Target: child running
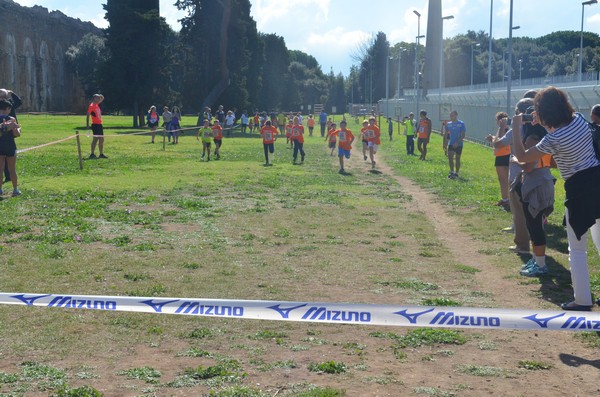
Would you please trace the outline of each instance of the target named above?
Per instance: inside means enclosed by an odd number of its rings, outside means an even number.
[[[369,119],[368,126],[365,131],[365,135],[368,142],[369,154],[373,168],[376,166],[375,155],[377,151],[380,144],[380,131],[376,124],[376,119],[372,115]]]
[[[365,119],[362,124],[363,126],[361,129],[360,138],[362,142],[362,151],[364,160],[366,161],[367,159],[368,141],[366,136],[366,132],[368,128],[369,122]]]
[[[265,123],[265,126],[261,129],[260,133],[263,139],[263,143],[265,159],[265,166],[272,166],[272,163],[269,163],[269,153],[274,154],[274,143],[277,137],[278,129],[274,126],[270,120]]]
[[[288,122],[285,127],[286,139],[286,146],[289,142],[291,150],[293,147],[293,141],[292,136],[293,124],[292,117],[288,117]]]
[[[305,157],[305,153],[303,149],[304,139],[304,127],[300,123],[300,119],[297,115],[293,120],[294,124],[292,128],[292,138],[294,146],[293,157],[293,163],[296,164],[298,153],[299,151],[301,155],[301,160],[300,164],[303,164]]]
[[[334,155],[334,151],[336,147],[336,137],[335,133],[337,128],[335,123],[330,123],[328,131],[325,140],[328,141],[328,146],[331,150],[330,156],[333,157]]]
[[[339,174],[345,174],[344,163],[344,158],[349,159],[351,154],[352,144],[355,138],[351,131],[346,129],[347,124],[345,120],[340,121],[340,130],[333,131],[332,135],[337,136],[338,140],[338,155],[340,166]]]
[[[223,135],[222,131],[223,131],[221,126],[219,120],[215,118],[214,123],[212,127],[213,134],[213,138],[215,145],[215,149],[214,153],[216,157],[216,160],[220,160],[220,148],[222,144]]]
[[[199,140],[201,135],[202,147],[203,147],[202,151],[201,160],[205,159],[205,154],[207,154],[207,162],[210,161],[210,157],[211,143],[213,136],[213,129],[210,127],[208,119],[204,119],[204,125],[198,131],[196,138]]]

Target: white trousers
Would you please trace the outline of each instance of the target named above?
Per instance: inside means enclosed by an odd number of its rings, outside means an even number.
[[[569,259],[572,283],[574,294],[574,300],[576,304],[589,306],[593,305],[590,286],[590,279],[587,261],[587,251],[588,231],[578,240],[569,222],[568,209],[564,208],[567,221],[567,233],[569,248]],[[589,230],[591,233],[593,242],[600,254],[600,219],[597,219],[595,224]]]

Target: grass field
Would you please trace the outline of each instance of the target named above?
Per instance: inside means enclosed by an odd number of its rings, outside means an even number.
[[[304,165],[292,165],[291,150],[278,140],[273,167],[263,167],[262,143],[256,136],[224,139],[221,161],[200,162],[201,147],[191,132],[184,133],[178,145],[151,144],[148,136],[128,136],[130,118],[105,116],[106,139],[105,152],[109,160],[86,160],[80,171],[75,140],[19,154],[17,165],[22,197],[3,197],[0,230],[0,284],[3,292],[239,299],[289,300],[491,307],[498,306],[498,296],[477,284],[479,269],[460,262],[440,240],[444,230],[436,230],[426,216],[429,206],[442,206],[459,224],[471,243],[498,271],[493,276],[529,290],[530,301],[513,304],[555,309],[555,303],[570,298],[566,236],[561,226],[564,194],[560,177],[556,185],[556,208],[548,224],[550,275],[541,279],[522,279],[516,272],[522,261],[505,250],[513,241],[499,230],[510,225],[510,216],[493,205],[499,196],[491,149],[472,144],[466,145],[460,179],[451,182],[439,135],[432,137],[428,162],[405,156],[404,138],[395,133],[392,143],[385,137],[379,155],[394,173],[369,172],[369,167],[354,159],[346,176],[338,175],[337,158],[332,158],[321,137],[306,137]],[[560,360],[521,352],[511,344],[515,333],[488,334],[447,330],[414,330],[185,317],[0,306],[0,396],[48,395],[67,396],[152,396],[188,395],[249,396],[484,395],[490,380],[517,395],[529,395],[511,382],[529,382],[533,372],[545,373],[535,381],[543,386],[560,365]],[[24,132],[17,143],[21,149],[68,137],[85,124],[84,116],[22,116],[18,116]],[[393,175],[408,177],[437,198],[431,202],[415,202]],[[595,355],[600,344],[595,334],[568,335],[570,343]],[[600,261],[590,242],[590,264],[594,293],[600,293]],[[497,357],[512,356],[513,366],[493,367]],[[450,371],[455,379],[443,381],[426,377]],[[81,137],[84,156],[89,155],[89,138]],[[410,376],[415,370],[424,374],[418,383]],[[183,125],[193,125],[195,119],[184,118]],[[361,157],[356,144],[352,156]],[[352,119],[349,129],[359,130]]]

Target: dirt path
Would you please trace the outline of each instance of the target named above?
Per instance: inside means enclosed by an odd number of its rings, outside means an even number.
[[[544,361],[553,365],[550,371],[532,371],[524,377],[511,381],[507,379],[494,381],[487,377],[476,379],[470,379],[469,383],[477,393],[461,393],[457,395],[482,395],[486,394],[507,395],[556,395],[591,396],[600,394],[600,388],[597,381],[600,374],[600,360],[597,360],[597,351],[574,339],[574,334],[570,332],[508,331],[486,331],[486,336],[498,341],[502,341],[503,347],[494,352],[486,352],[474,350],[460,353],[463,358],[478,365],[489,360],[489,366],[510,367],[522,360]],[[540,288],[539,284],[521,284],[504,269],[500,269],[492,264],[489,256],[479,252],[486,248],[484,242],[475,240],[464,232],[458,219],[450,215],[435,196],[405,177],[396,175],[391,167],[386,165],[381,155],[377,155],[377,167],[373,170],[370,161],[364,161],[359,145],[354,156],[350,159],[347,168],[352,173],[368,172],[380,172],[392,178],[418,203],[427,203],[427,210],[424,214],[434,227],[438,237],[450,252],[453,261],[479,269],[474,276],[480,289],[492,293],[496,306],[503,308],[539,308],[554,309],[536,295]],[[453,377],[443,371],[450,370],[439,367],[440,377]],[[509,271],[517,272],[520,265],[518,260],[515,256],[515,267]]]

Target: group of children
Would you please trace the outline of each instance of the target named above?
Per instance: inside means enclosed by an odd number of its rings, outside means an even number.
[[[293,164],[303,164],[306,154],[304,150],[304,127],[300,115],[291,115],[281,120],[277,117],[258,120],[258,124],[264,123],[259,132],[262,137],[265,161],[265,166],[273,166],[268,156],[274,154],[274,144],[278,136],[285,133],[286,143],[293,151]],[[325,140],[329,142],[332,157],[337,145],[340,168],[339,173],[345,174],[344,159],[349,159],[355,136],[347,127],[347,123],[345,119],[341,121],[338,129],[336,124],[330,119],[328,123],[328,132]],[[218,119],[214,117],[212,126],[209,119],[205,117],[203,126],[197,132],[196,139],[202,141],[202,151],[201,160],[210,161],[212,144],[214,140],[215,148],[213,154],[219,161],[223,135],[223,130]],[[376,164],[375,158],[380,142],[380,130],[376,123],[375,116],[368,120],[364,120],[360,135],[364,160],[367,161],[367,152],[373,168]],[[314,119],[311,125],[309,117],[308,128],[310,133],[314,128]],[[254,117],[260,117],[257,113]],[[297,161],[300,154],[300,162]]]

